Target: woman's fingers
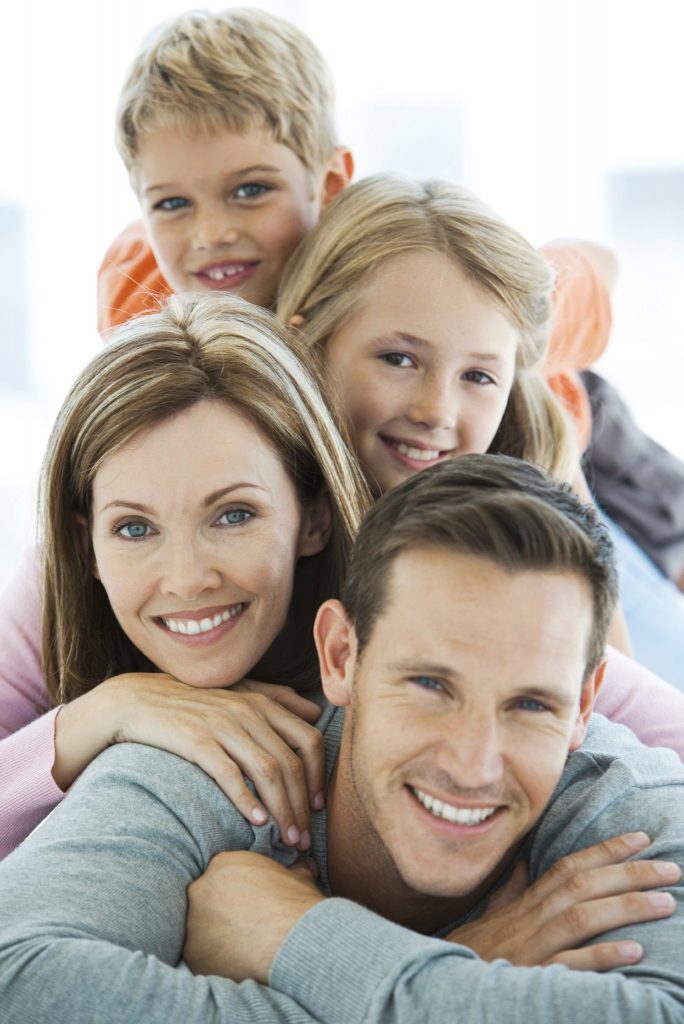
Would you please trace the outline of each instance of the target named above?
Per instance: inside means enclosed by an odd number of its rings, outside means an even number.
[[[245,679],[230,689],[233,691],[258,693],[277,703],[305,721],[312,724],[316,722],[320,716],[321,712],[319,705],[298,693],[290,687],[284,685],[264,683],[249,679]]]

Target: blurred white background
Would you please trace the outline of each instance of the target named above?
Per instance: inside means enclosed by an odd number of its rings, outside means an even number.
[[[618,386],[644,428],[684,457],[683,355],[680,298],[684,293],[684,134],[681,111],[684,77],[677,3],[666,0],[535,0],[423,1],[402,9],[390,0],[348,0],[344,3],[264,0],[258,5],[293,21],[311,35],[329,61],[337,84],[340,138],[355,150],[358,175],[392,169],[419,176],[449,175],[470,187],[537,244],[557,236],[584,236],[614,247],[621,265],[612,343],[599,368]],[[34,536],[35,481],[49,426],[71,380],[100,344],[95,329],[95,273],[108,242],[138,211],[113,144],[113,121],[117,94],[128,65],[150,27],[187,7],[167,0],[65,0],[5,5],[0,83],[4,153],[0,167],[0,586]],[[204,4],[215,11],[226,3]]]

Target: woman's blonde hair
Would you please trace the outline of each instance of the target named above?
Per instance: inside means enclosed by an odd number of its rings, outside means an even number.
[[[117,331],[111,343],[85,368],[71,389],[54,425],[44,460],[40,488],[40,507],[44,568],[43,658],[48,690],[55,703],[72,699],[112,675],[152,667],[120,628],[101,583],[92,574],[92,562],[77,528],[77,516],[90,521],[93,479],[105,460],[140,433],[205,399],[229,403],[245,415],[268,440],[292,480],[303,508],[327,491],[332,513],[332,530],[324,551],[297,562],[288,626],[259,666],[260,678],[304,688],[315,683],[317,665],[312,637],[313,618],[321,601],[339,593],[355,532],[369,500],[361,473],[337,429],[316,372],[304,351],[273,315],[231,296],[173,296],[160,312],[131,320]]]
[[[296,314],[303,316],[302,339],[323,363],[326,343],[357,307],[373,272],[394,256],[411,251],[438,253],[457,261],[473,282],[491,297],[519,332],[515,378],[504,416],[489,451],[518,457],[537,464],[559,477],[570,479],[577,469],[578,457],[565,416],[538,371],[546,351],[549,330],[553,276],[549,266],[517,231],[513,230],[469,191],[446,181],[416,182],[389,175],[378,175],[364,179],[343,192],[325,211],[317,227],[297,248],[282,279],[276,307],[279,316],[288,321]]]

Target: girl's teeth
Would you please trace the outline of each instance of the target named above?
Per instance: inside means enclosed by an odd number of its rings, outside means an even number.
[[[243,609],[244,604],[240,603],[226,610],[222,613],[217,613],[213,618],[207,617],[200,620],[191,620],[166,618],[162,618],[164,625],[172,632],[184,635],[197,635],[202,633],[206,633],[216,628],[236,615]]]
[[[416,448],[400,442],[389,442],[400,454],[418,461],[430,461],[438,458],[440,454],[440,450],[429,450]]]

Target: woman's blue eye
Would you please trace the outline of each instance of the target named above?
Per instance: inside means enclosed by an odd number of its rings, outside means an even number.
[[[249,199],[258,197],[272,190],[271,186],[266,185],[262,183],[246,183],[237,187],[234,194],[237,199]]]
[[[155,210],[173,211],[189,205],[188,200],[179,196],[174,197],[170,197],[162,200],[154,206]]]
[[[139,522],[131,522],[118,527],[115,532],[119,535],[131,540],[137,540],[147,536],[151,528],[147,524]]]
[[[240,509],[223,512],[218,521],[224,520],[227,525],[240,525],[245,522],[251,517],[251,513],[245,510]]]
[[[398,352],[389,352],[380,355],[380,359],[387,363],[388,365],[401,368],[410,367],[414,365],[412,358],[404,353]]]

